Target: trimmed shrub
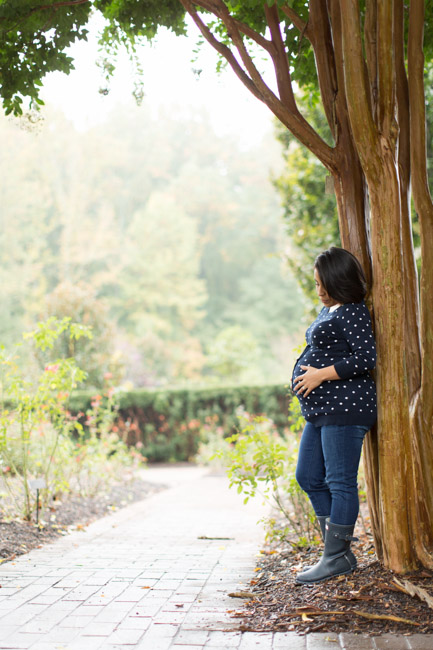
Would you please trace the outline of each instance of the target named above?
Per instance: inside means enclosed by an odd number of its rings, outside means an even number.
[[[288,410],[290,399],[287,386],[281,384],[273,385],[235,386],[175,389],[138,389],[118,394],[119,409],[115,429],[129,445],[135,445],[150,462],[185,461],[190,460],[196,454],[203,426],[211,421],[224,429],[225,435],[229,436],[237,432],[238,420],[235,410],[242,405],[248,412],[257,415],[265,415],[273,421],[277,427],[286,427],[288,423]],[[90,404],[93,394],[88,391],[76,391],[71,397],[70,407],[73,412],[86,411]]]

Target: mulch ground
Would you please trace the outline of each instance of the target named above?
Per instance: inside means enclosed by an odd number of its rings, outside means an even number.
[[[29,522],[18,519],[9,520],[3,519],[0,509],[0,563],[12,560],[16,557],[53,540],[74,530],[84,529],[88,524],[99,518],[137,501],[144,499],[163,488],[144,481],[138,478],[112,485],[108,491],[92,497],[66,497],[61,500],[54,501],[51,507],[44,512],[38,526],[35,521]]]
[[[334,578],[322,583],[307,586],[295,584],[295,576],[307,565],[311,565],[319,560],[323,546],[305,549],[292,549],[288,544],[262,551],[249,591],[239,595],[246,599],[244,609],[233,614],[241,620],[240,629],[244,631],[295,631],[301,635],[316,632],[345,632],[375,635],[387,633],[408,635],[418,633],[433,633],[433,572],[423,571],[403,576],[398,576],[383,568],[375,557],[373,542],[367,526],[366,532],[355,531],[360,540],[352,546],[358,561],[358,569],[351,574]],[[408,595],[411,589],[414,595]]]

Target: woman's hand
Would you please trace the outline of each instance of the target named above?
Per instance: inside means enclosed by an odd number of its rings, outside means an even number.
[[[330,366],[320,369],[309,366],[300,365],[301,369],[306,371],[304,374],[298,376],[294,381],[296,387],[294,392],[299,393],[304,397],[308,396],[309,393],[317,387],[324,381],[331,380],[338,380],[340,378],[336,372],[334,366]]]

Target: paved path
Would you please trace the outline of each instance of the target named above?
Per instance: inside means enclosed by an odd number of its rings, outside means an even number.
[[[241,607],[241,601],[229,597],[228,593],[246,586],[254,573],[256,555],[262,542],[263,532],[256,522],[264,513],[263,505],[256,501],[244,506],[241,497],[227,487],[227,479],[197,467],[146,469],[145,480],[168,485],[167,489],[92,524],[83,532],[77,532],[0,566],[0,649],[63,650],[282,650],[340,650],[433,650],[433,638],[424,636],[371,638],[352,635],[316,634],[300,637],[293,633],[253,633],[236,631],[237,621],[226,611]]]

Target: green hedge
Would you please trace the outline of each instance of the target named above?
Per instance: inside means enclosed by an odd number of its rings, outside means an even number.
[[[287,386],[279,384],[275,385],[214,387],[199,389],[138,389],[119,394],[119,413],[116,426],[120,434],[127,438],[129,444],[140,443],[141,450],[150,462],[175,461],[186,461],[193,457],[198,447],[200,432],[204,425],[211,423],[222,427],[228,436],[235,431],[238,423],[235,411],[241,404],[249,414],[263,414],[272,419],[278,427],[286,427],[288,423],[288,408],[290,400]],[[70,407],[73,412],[86,411],[89,407],[94,392],[77,391],[71,399]]]

